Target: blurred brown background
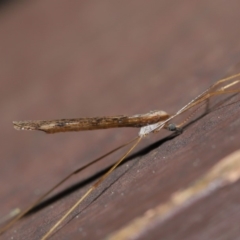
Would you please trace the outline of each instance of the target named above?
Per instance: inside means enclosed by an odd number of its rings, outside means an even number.
[[[121,129],[49,135],[39,132],[20,132],[13,129],[12,120],[72,118],[77,117],[143,113],[160,108],[172,114],[220,78],[232,73],[231,69],[240,61],[240,33],[239,29],[240,15],[240,1],[200,1],[195,0],[175,1],[164,0],[100,1],[66,1],[36,0],[34,1],[21,1],[2,5],[0,12],[0,114],[1,118],[0,133],[0,213],[2,217],[15,207],[25,207],[74,169],[83,165],[96,157],[136,136],[138,129]],[[172,193],[187,186],[204,173],[214,164],[233,151],[239,148],[239,102],[231,106],[209,114],[186,129],[183,134],[169,141],[158,142],[166,133],[147,138],[140,150],[153,142],[157,143],[144,152],[138,154],[117,169],[114,174],[75,211],[63,226],[51,239],[102,239],[150,209],[169,199]],[[201,201],[186,212],[182,218],[178,216],[169,220],[166,225],[154,223],[152,228],[142,229],[149,239],[163,238],[168,239],[220,239],[239,239],[240,233],[235,224],[240,221],[239,192],[240,183],[223,190],[209,200],[204,200],[204,209]],[[49,201],[40,206],[38,210],[19,221],[0,238],[9,239],[39,239],[86,190],[99,176],[95,173],[104,169],[116,160],[115,156],[85,171],[53,193]],[[145,239],[140,235],[137,239]]]

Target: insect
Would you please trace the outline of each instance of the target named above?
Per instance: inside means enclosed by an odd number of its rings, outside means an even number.
[[[18,214],[4,227],[0,230],[0,234],[13,225],[12,224],[25,215],[45,198],[48,194],[72,176],[78,173],[84,169],[116,151],[125,146],[132,145],[123,156],[99,179],[89,189],[62,217],[41,239],[47,239],[56,229],[79,205],[92,192],[117,168],[145,137],[150,134],[159,132],[160,130],[164,129],[178,133],[182,131],[182,128],[205,103],[209,101],[212,97],[224,94],[240,93],[240,89],[235,88],[239,81],[240,73],[229,77],[218,81],[183,107],[173,115],[170,115],[163,111],[153,111],[146,114],[141,114],[130,116],[97,117],[91,118],[66,119],[47,121],[23,121],[13,122],[14,126],[17,130],[37,130],[49,133],[53,133],[69,131],[78,131],[100,129],[126,127],[141,127],[138,136],[129,142],[109,152],[86,165],[74,171],[43,195],[26,209]],[[178,116],[182,115],[184,113],[188,113],[188,117],[183,120],[179,124],[175,124],[172,120],[176,120]]]

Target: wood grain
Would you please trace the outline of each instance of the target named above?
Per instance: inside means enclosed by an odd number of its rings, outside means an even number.
[[[240,71],[237,64],[240,60],[240,34],[237,24],[240,20],[239,9],[240,5],[239,1],[189,1],[155,1],[65,1],[37,0],[9,6],[1,9],[0,33],[0,96],[1,130],[0,143],[1,147],[0,160],[0,213],[3,217],[16,207],[24,208],[70,172],[104,153],[136,136],[138,130],[121,129],[48,135],[36,132],[21,132],[13,130],[12,121],[26,119],[55,119],[118,115],[133,115],[139,112],[147,112],[158,109],[163,110],[170,114],[174,113],[217,80]],[[126,225],[147,211],[169,200],[172,194],[187,187],[223,158],[239,148],[240,136],[239,95],[227,99],[223,106],[211,112],[186,127],[181,135],[168,137],[169,133],[163,132],[145,140],[144,144],[99,187],[50,239],[102,239]],[[166,223],[155,222],[143,228],[137,239],[155,239],[161,236],[166,239],[239,239],[240,231],[236,223],[240,222],[239,191],[239,181],[232,185],[228,186],[184,209]],[[55,191],[49,198],[0,237],[2,239],[39,239],[62,215],[105,171],[123,152],[86,170]]]

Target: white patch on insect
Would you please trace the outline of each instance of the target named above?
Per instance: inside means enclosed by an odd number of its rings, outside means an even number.
[[[142,127],[141,128],[139,132],[139,136],[144,136],[150,133],[156,129],[158,128],[159,124],[160,123],[157,123],[153,124]]]

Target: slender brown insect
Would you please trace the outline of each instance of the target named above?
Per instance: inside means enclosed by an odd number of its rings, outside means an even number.
[[[78,173],[84,169],[125,146],[132,144],[129,150],[96,182],[90,188],[63,216],[41,239],[47,239],[54,231],[78,206],[88,195],[112,173],[133,150],[145,136],[151,133],[157,133],[162,129],[166,129],[170,131],[180,131],[181,129],[205,102],[214,96],[225,94],[239,93],[240,89],[232,89],[233,86],[240,82],[239,78],[240,74],[237,74],[218,81],[201,94],[187,104],[173,115],[169,115],[163,111],[153,111],[146,114],[141,114],[128,117],[129,116],[100,117],[71,119],[66,119],[47,121],[25,121],[13,122],[14,126],[17,130],[39,130],[48,133],[53,133],[71,131],[78,131],[100,129],[126,127],[141,127],[138,135],[136,138],[125,144],[116,148],[86,165],[77,169],[66,177],[38,199],[26,209],[13,218],[7,225],[0,230],[1,234],[12,225],[12,224],[25,215],[45,198],[48,194],[72,176]],[[173,120],[178,116],[191,110],[191,112],[186,119],[179,124],[178,125],[171,122]]]

